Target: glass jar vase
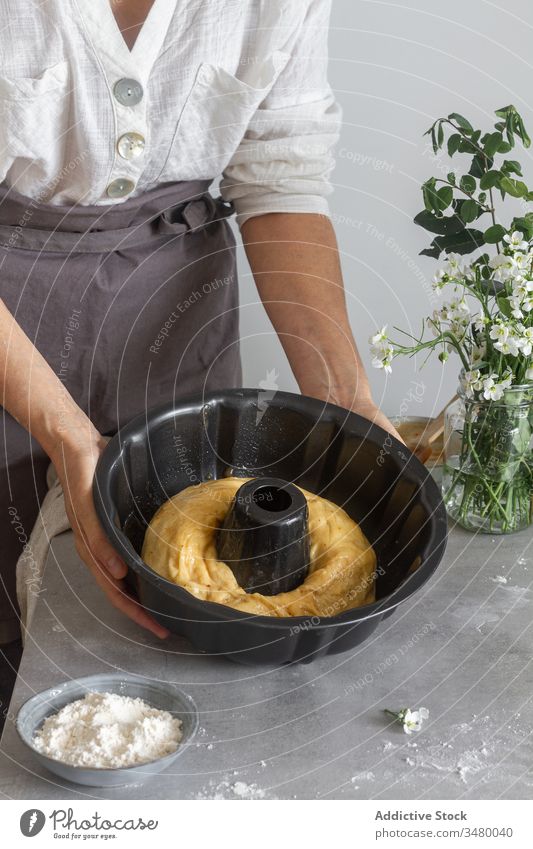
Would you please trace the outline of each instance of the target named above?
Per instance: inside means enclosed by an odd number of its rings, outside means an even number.
[[[531,497],[532,491],[532,475],[531,446],[533,430],[533,385],[509,387],[498,401],[467,397],[461,384],[458,390],[458,399],[446,409],[445,419],[442,494],[449,516],[468,530],[494,534],[507,534],[526,528],[532,521]]]

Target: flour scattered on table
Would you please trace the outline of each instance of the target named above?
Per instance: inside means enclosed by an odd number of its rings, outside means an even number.
[[[182,738],[181,721],[168,712],[153,708],[142,700],[109,693],[89,693],[84,698],[72,702],[64,707],[57,713],[47,718],[34,738],[33,743],[37,751],[51,758],[71,765],[92,768],[123,768],[148,762],[172,753],[176,750]]]
[[[505,576],[499,575],[498,575],[491,577],[490,580],[498,584],[507,584],[508,580]]]
[[[375,781],[375,774],[370,771],[362,772],[355,775],[351,779],[352,783],[360,781]]]
[[[484,764],[476,751],[469,750],[463,753],[458,762],[456,771],[464,785],[468,783],[467,779],[472,774],[477,773],[484,768]]]
[[[260,787],[255,783],[249,784],[241,780],[233,782],[226,778],[217,783],[212,781],[201,792],[196,798],[199,799],[216,800],[239,799],[246,800],[275,799],[276,797],[267,794],[266,790]]]

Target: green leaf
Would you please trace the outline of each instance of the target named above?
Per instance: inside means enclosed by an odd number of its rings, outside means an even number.
[[[510,227],[510,231],[518,230],[522,232],[526,239],[530,240],[533,236],[533,212],[528,212],[523,216],[514,218],[511,223]]]
[[[486,172],[480,180],[480,189],[489,189],[494,187],[498,185],[500,181],[501,175],[499,171],[495,170],[491,170]]]
[[[476,190],[477,184],[475,178],[469,175],[464,175],[460,181],[460,187],[462,190],[471,194]]]
[[[426,210],[433,211],[436,205],[436,201],[434,200],[436,192],[435,193],[435,188],[436,178],[429,178],[422,186],[422,191],[424,203]]]
[[[469,139],[463,137],[458,147],[458,151],[462,153],[470,153],[475,155],[477,153],[477,149],[475,145],[471,143]]]
[[[446,250],[462,254],[469,253],[481,247],[484,243],[484,236],[482,232],[476,229],[467,229],[455,235],[443,237],[446,241],[444,244]]]
[[[500,189],[513,197],[523,197],[527,195],[529,191],[525,183],[510,178],[506,176],[502,176],[499,182]]]
[[[450,206],[453,198],[453,191],[452,187],[445,186],[438,190],[437,195],[438,199],[438,203],[440,211],[443,211]]]
[[[526,148],[530,147],[531,141],[524,125],[522,118],[514,106],[512,104],[496,111],[496,115],[505,120],[505,131],[510,145],[514,147],[514,134],[519,137]]]
[[[496,244],[502,240],[507,231],[502,225],[496,224],[487,229],[484,234],[484,238],[486,243],[491,244]]]
[[[485,136],[484,151],[488,157],[492,157],[499,151],[499,147],[503,139],[501,132],[495,132]]]
[[[437,135],[437,142],[439,149],[442,147],[444,140],[444,132],[442,124],[442,122],[439,122],[438,126]]]
[[[504,141],[502,141],[498,149],[498,153],[504,154],[509,152],[514,146],[514,144],[510,144]]]
[[[414,222],[428,231],[434,233],[441,235],[445,235],[457,233],[464,229],[464,224],[458,215],[446,216],[442,216],[438,217],[428,210],[423,210],[414,218]]]
[[[480,216],[482,211],[480,207],[476,201],[468,199],[464,201],[461,205],[460,214],[462,221],[466,224],[470,223]]]
[[[529,148],[531,144],[531,140],[525,128],[525,126],[521,117],[517,112],[516,115],[516,120],[517,130],[519,137],[520,137],[525,148]]]
[[[496,116],[506,121],[509,111],[513,112],[516,111],[514,105],[510,104],[511,105],[495,110]]]
[[[520,163],[515,160],[504,160],[504,161],[501,167],[501,170],[507,173],[514,173],[518,175],[518,176],[522,176],[522,172]]]
[[[473,157],[469,173],[472,176],[478,178],[482,177],[486,172],[486,171],[492,167],[493,161],[491,158],[487,159],[480,154],[477,154]]]
[[[481,204],[485,204],[487,200],[487,194],[484,192],[480,192],[478,195],[478,202]]]
[[[456,181],[455,173],[453,172],[449,172],[447,175],[447,181],[453,185],[455,185]]]
[[[457,151],[462,140],[462,136],[458,133],[453,133],[448,139],[447,148],[449,157],[452,157]]]
[[[423,250],[419,252],[419,255],[427,256],[436,259],[438,259],[442,251],[439,247],[434,246]]]
[[[456,234],[442,236],[438,236],[434,239],[429,248],[421,252],[422,255],[429,256],[438,259],[440,255],[443,251],[454,252],[462,255],[473,252],[484,244],[484,237],[481,231],[474,229],[466,229]]]
[[[508,299],[502,295],[498,295],[496,298],[497,303],[500,310],[505,317],[510,318],[512,317],[512,311],[511,306]]]
[[[451,113],[448,117],[448,119],[454,121],[464,131],[469,134],[473,132],[473,127],[468,121],[468,120],[458,113]]]
[[[438,154],[438,149],[435,131],[435,127],[432,127],[431,132],[432,147],[434,154]]]

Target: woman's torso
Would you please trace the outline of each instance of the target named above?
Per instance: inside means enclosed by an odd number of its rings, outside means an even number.
[[[23,194],[47,203],[110,204],[143,192],[163,182],[216,178],[231,159],[255,110],[267,95],[288,60],[306,5],[283,0],[155,0],[130,52],[107,0],[50,0],[38,7],[30,0],[0,0],[1,20],[9,22],[0,35],[0,179]]]

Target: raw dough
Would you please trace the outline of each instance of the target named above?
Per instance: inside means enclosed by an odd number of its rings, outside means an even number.
[[[248,613],[281,617],[288,616],[333,616],[345,610],[373,602],[376,559],[374,551],[358,526],[341,508],[329,501],[302,489],[308,503],[311,562],[308,575],[303,583],[292,591],[272,596],[246,592],[238,584],[229,566],[217,559],[216,532],[227,513],[238,489],[248,479],[231,477],[206,482],[186,488],[160,507],[147,529],[142,550],[143,560],[161,576],[181,586],[200,599],[220,603]]]

